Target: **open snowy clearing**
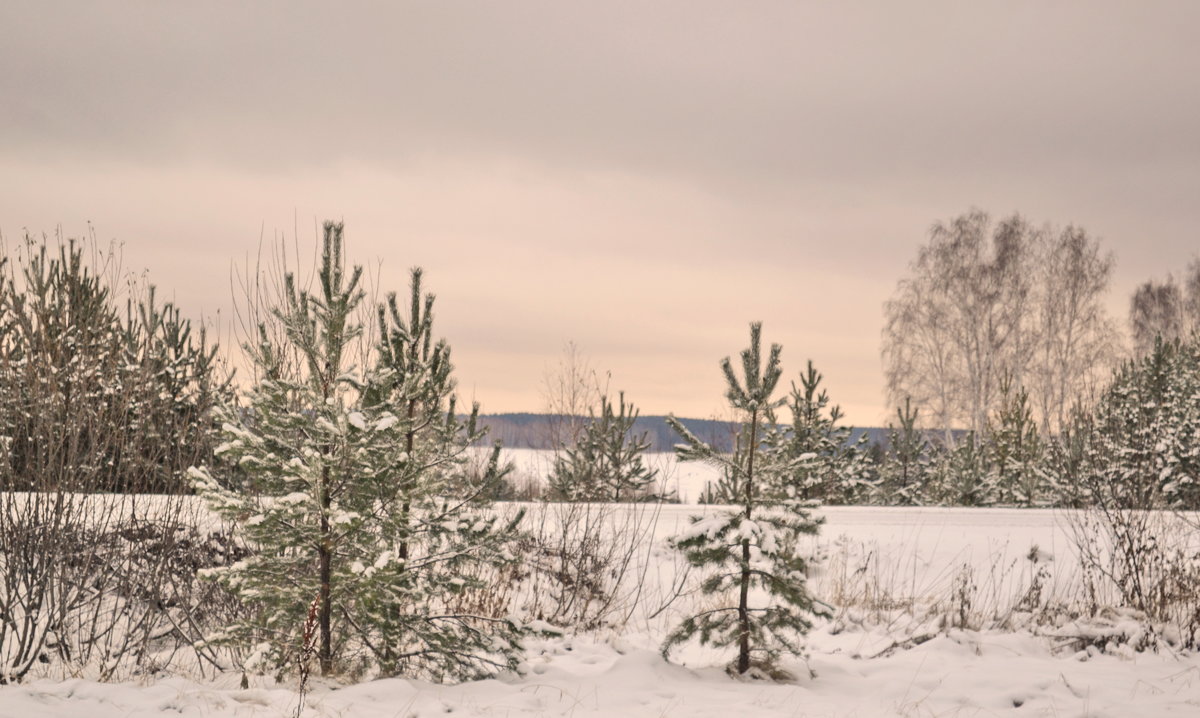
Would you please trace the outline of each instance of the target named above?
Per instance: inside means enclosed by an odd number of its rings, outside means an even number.
[[[826,522],[816,546],[827,558],[810,580],[818,595],[846,594],[857,606],[839,611],[837,619],[820,623],[809,638],[809,660],[783,663],[798,678],[791,684],[733,680],[722,671],[723,655],[693,646],[676,656],[683,665],[665,662],[656,651],[663,634],[689,607],[686,595],[654,617],[637,609],[621,634],[607,629],[587,636],[530,639],[522,674],[455,686],[391,679],[344,687],[317,682],[307,700],[304,716],[675,716],[1200,716],[1200,656],[1134,651],[1114,643],[1105,653],[1069,640],[1089,630],[1075,625],[1030,628],[1013,609],[1039,568],[1044,569],[1046,595],[1068,600],[1076,571],[1070,514],[1052,511],[1000,509],[915,509],[850,507],[822,509]],[[87,716],[93,718],[170,715],[221,716],[294,716],[299,699],[294,684],[271,686],[252,678],[250,690],[238,689],[238,673],[204,683],[173,677],[110,684],[48,673],[36,681],[0,687],[0,718]],[[609,507],[611,522],[655,511],[645,554],[650,565],[646,591],[657,599],[680,570],[660,541],[685,526],[689,515],[714,507]],[[969,573],[973,582],[971,615],[993,627],[977,630],[948,627],[945,620],[961,577]],[[1111,622],[1114,632],[1138,630],[1117,616]],[[907,602],[905,610],[890,612],[879,606],[887,602]],[[997,618],[1011,627],[994,628]]]

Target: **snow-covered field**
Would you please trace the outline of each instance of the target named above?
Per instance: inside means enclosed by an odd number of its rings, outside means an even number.
[[[1039,574],[1040,606],[1067,599],[1077,573],[1070,515],[1050,510],[829,508],[817,547],[827,558],[811,580],[815,592],[841,607],[835,620],[821,623],[808,639],[809,658],[783,663],[797,678],[792,684],[734,680],[723,672],[721,654],[698,648],[681,652],[678,663],[666,663],[656,652],[664,631],[688,607],[686,594],[653,617],[651,608],[639,608],[621,630],[604,629],[581,636],[547,636],[529,640],[523,673],[461,685],[437,685],[401,679],[379,680],[349,687],[317,682],[301,714],[308,716],[406,717],[444,715],[483,716],[968,716],[1200,716],[1200,656],[1170,652],[1135,652],[1120,644],[1088,648],[1076,638],[1096,628],[1076,625],[1065,615],[1055,624],[1034,624],[1020,606]],[[270,685],[267,679],[252,679],[250,689],[239,689],[240,675],[231,674],[206,683],[171,677],[112,685],[59,674],[0,688],[0,718],[85,716],[91,718],[173,715],[225,717],[294,715],[299,701],[294,685]],[[608,521],[638,520],[649,531],[639,553],[649,564],[642,601],[660,601],[682,569],[660,543],[702,507],[665,505],[662,509],[610,507]],[[1136,624],[1112,615],[1110,632],[1136,631]]]

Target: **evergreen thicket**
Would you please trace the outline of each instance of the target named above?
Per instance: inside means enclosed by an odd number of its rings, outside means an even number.
[[[114,251],[106,253],[91,240],[60,242],[55,252],[46,241],[27,236],[20,252],[0,258],[0,427],[3,489],[143,493],[178,493],[187,491],[186,467],[210,459],[216,442],[210,410],[229,395],[228,380],[202,327],[197,333],[173,303],[158,303],[154,286],[144,286],[121,274]]]
[[[1040,433],[1025,390],[1006,380],[1001,387],[1002,402],[982,435],[970,432],[960,435],[951,446],[930,443],[928,472],[911,458],[919,453],[911,448],[924,441],[927,433],[915,428],[916,412],[899,411],[901,426],[890,433],[890,447],[881,466],[885,494],[875,496],[879,503],[921,503],[969,506],[1052,506],[1080,508],[1101,505],[1125,509],[1169,509],[1192,510],[1200,508],[1200,421],[1200,339],[1168,340],[1159,339],[1147,354],[1121,364],[1091,411],[1075,406],[1057,434]],[[905,477],[912,474],[914,466],[925,479],[913,485]]]
[[[1109,388],[1104,392],[1092,417],[1079,419],[1070,451],[1060,463],[1070,467],[1077,460],[1083,467],[1081,472],[1086,504],[1101,504],[1121,509],[1167,508],[1193,511],[1200,508],[1200,339],[1167,341],[1159,338],[1148,355],[1127,362],[1118,369]]]
[[[861,434],[857,440],[852,440],[853,427],[838,425],[843,416],[839,405],[831,406],[827,391],[819,386],[823,378],[810,360],[798,386],[793,382],[785,405],[792,417],[791,430],[781,448],[786,458],[795,464],[797,471],[789,480],[801,498],[817,500],[829,504],[851,504],[867,499],[876,481],[867,450],[867,434]]]

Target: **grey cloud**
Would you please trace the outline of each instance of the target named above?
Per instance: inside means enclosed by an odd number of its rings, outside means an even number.
[[[281,3],[125,4],[7,5],[0,16],[7,36],[0,53],[5,71],[0,89],[9,106],[0,123],[3,151],[69,147],[143,156],[153,162],[186,151],[222,162],[282,166],[356,158],[387,164],[429,154],[515,154],[586,166],[618,166],[704,177],[791,182],[822,178],[871,180],[908,173],[952,173],[987,166],[994,172],[1027,172],[1064,163],[1173,162],[1196,154],[1200,93],[1192,80],[1199,64],[1187,32],[1200,18],[1194,3],[1128,7],[1090,3],[973,4],[945,3],[861,6],[798,4],[517,2],[373,4]]]

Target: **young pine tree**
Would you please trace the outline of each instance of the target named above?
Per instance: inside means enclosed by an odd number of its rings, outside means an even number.
[[[940,471],[938,484],[939,490],[939,503],[960,506],[982,506],[994,503],[994,495],[989,488],[989,474],[987,446],[981,442],[975,432],[969,431],[951,448],[941,448],[938,453]]]
[[[549,481],[551,494],[558,500],[596,502],[622,502],[655,500],[658,496],[652,491],[657,472],[646,467],[643,455],[650,444],[645,433],[638,435],[633,431],[639,413],[632,403],[626,403],[623,392],[619,392],[618,404],[614,405],[607,395],[602,395],[599,415],[593,412],[573,446],[568,446],[557,458]]]
[[[735,453],[725,456],[687,430],[672,416],[667,420],[686,442],[676,449],[681,461],[704,461],[719,467],[736,484],[732,489],[739,507],[693,518],[690,529],[672,541],[692,565],[708,572],[701,589],[716,605],[683,621],[667,638],[661,650],[666,658],[679,645],[697,636],[702,644],[737,648],[736,672],[743,675],[754,665],[768,669],[782,652],[800,654],[800,639],[812,626],[812,617],[828,615],[826,608],[807,589],[807,562],[801,551],[800,536],[817,533],[820,522],[808,513],[812,505],[800,497],[796,487],[801,461],[784,450],[790,431],[776,424],[774,412],[784,401],[771,398],[780,377],[780,345],[773,344],[765,361],[761,353],[761,323],[751,324],[750,347],[741,353],[741,379],[736,375],[729,357],[721,365],[728,385],[726,396],[731,406],[745,418]]]
[[[1047,487],[1055,506],[1073,508],[1084,508],[1090,501],[1088,476],[1091,468],[1092,446],[1094,439],[1094,418],[1090,412],[1075,404],[1059,428],[1059,433],[1048,440],[1043,459],[1043,471],[1047,480]]]
[[[1027,391],[1014,385],[1011,378],[1001,380],[1000,390],[1001,394],[1000,407],[992,425],[988,443],[990,471],[988,485],[1000,504],[1032,506],[1042,502],[1045,482],[1041,467],[1041,443],[1037,424],[1033,418]]]
[[[787,403],[793,418],[791,434],[783,445],[788,457],[796,462],[798,471],[792,479],[801,497],[830,503],[849,504],[861,498],[872,480],[870,463],[866,447],[867,437],[864,433],[856,442],[851,442],[853,428],[837,425],[843,415],[839,406],[831,406],[827,392],[819,386],[823,377],[814,367],[810,359],[797,387],[794,381]]]
[[[252,555],[238,564],[209,572],[254,609],[249,618],[213,639],[254,648],[248,668],[287,670],[304,658],[306,617],[315,612],[316,652],[323,675],[344,669],[445,678],[470,677],[515,664],[519,628],[506,619],[463,611],[461,597],[480,586],[470,566],[510,562],[505,536],[515,529],[475,510],[477,493],[448,497],[445,488],[460,472],[469,443],[480,436],[456,415],[452,398],[454,387],[448,346],[432,340],[432,297],[421,296],[419,270],[413,273],[411,314],[406,322],[393,296],[380,311],[381,340],[363,373],[348,364],[352,346],[364,330],[355,313],[363,299],[360,268],[344,271],[341,224],[326,223],[317,292],[301,291],[288,273],[274,315],[283,332],[272,332],[260,324],[257,343],[245,347],[261,378],[249,391],[245,408],[227,407],[223,413],[225,442],[217,452],[246,475],[246,491],[225,489],[208,468],[192,470],[195,487],[215,511],[238,526]]]
[[[899,425],[888,425],[888,447],[881,470],[884,503],[892,505],[917,505],[923,503],[929,477],[929,445],[924,431],[917,427],[919,409],[912,407],[910,399],[906,398],[903,407],[897,407],[896,417]]]

